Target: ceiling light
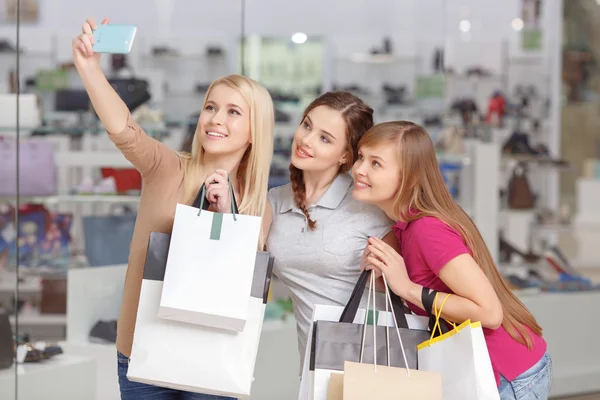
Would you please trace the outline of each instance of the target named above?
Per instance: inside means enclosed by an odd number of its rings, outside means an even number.
[[[512,22],[512,26],[515,31],[520,31],[523,29],[524,25],[524,23],[522,19],[520,18],[515,18]],[[599,1],[600,1],[600,0],[596,0]]]
[[[292,35],[292,41],[297,44],[301,44],[306,42],[307,38],[307,36],[305,33],[299,32]]]
[[[471,29],[471,25],[470,21],[466,20],[461,20],[459,26],[460,31],[466,33],[470,31]]]

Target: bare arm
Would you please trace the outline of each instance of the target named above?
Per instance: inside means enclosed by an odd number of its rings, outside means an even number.
[[[503,323],[503,313],[502,306],[491,284],[479,266],[469,254],[462,254],[453,258],[442,267],[439,274],[440,279],[455,293],[445,303],[442,312],[442,317],[452,322],[461,323],[467,320],[478,321],[486,328],[497,329]],[[403,259],[394,248],[381,240],[371,238],[369,249],[371,253],[368,260],[370,264],[384,273],[388,283],[393,291],[407,301],[424,310],[421,298],[423,286],[413,283],[409,278]],[[446,295],[445,293],[440,292],[437,303],[438,310]]]
[[[480,321],[483,327],[494,329],[499,328],[503,321],[503,310],[499,299],[489,281],[479,266],[469,254],[463,254],[453,259],[444,266],[440,273],[440,278],[454,293],[445,303],[442,312],[442,317],[450,321],[461,323],[469,319],[473,321]],[[406,300],[424,310],[421,298],[422,286],[413,283],[406,292]],[[437,309],[439,310],[447,294],[439,292],[437,303]]]

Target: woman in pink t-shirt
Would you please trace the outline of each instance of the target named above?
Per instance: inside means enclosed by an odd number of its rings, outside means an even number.
[[[421,127],[410,122],[398,121],[378,124],[365,134],[359,144],[359,157],[353,168],[355,185],[353,194],[356,199],[379,206],[388,216],[397,222],[393,228],[398,240],[400,255],[396,250],[380,240],[372,238],[366,252],[367,268],[384,273],[391,289],[407,301],[415,313],[427,315],[424,304],[431,305],[436,292],[440,293],[437,306],[439,310],[445,293],[453,293],[443,307],[442,318],[459,324],[467,320],[481,321],[501,399],[547,399],[552,379],[552,362],[546,351],[546,343],[542,336],[542,330],[533,316],[505,284],[479,231],[467,214],[454,202],[443,180],[429,134]]]

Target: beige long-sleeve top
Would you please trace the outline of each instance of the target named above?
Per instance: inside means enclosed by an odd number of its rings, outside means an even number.
[[[184,174],[184,161],[179,153],[147,135],[129,115],[125,130],[118,133],[109,133],[109,136],[116,146],[141,174],[143,181],[139,207],[134,232],[130,246],[130,252],[120,313],[118,321],[117,346],[118,351],[129,357],[131,353],[133,338],[146,254],[150,232],[156,232],[171,233],[176,206],[179,200],[181,186]]]

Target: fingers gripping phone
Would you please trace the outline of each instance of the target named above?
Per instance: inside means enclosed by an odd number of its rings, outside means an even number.
[[[93,51],[97,53],[122,54],[127,54],[131,51],[137,29],[135,25],[117,24],[101,24],[93,31],[94,43],[92,47]]]

